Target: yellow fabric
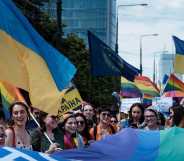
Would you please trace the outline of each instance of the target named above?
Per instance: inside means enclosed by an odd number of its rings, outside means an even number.
[[[121,83],[133,83],[131,82],[125,78],[123,77],[121,77]]]
[[[61,101],[61,105],[58,113],[58,117],[60,117],[60,119],[63,119],[63,114],[67,112],[76,108],[82,104],[82,99],[80,95],[80,94],[76,88],[72,88],[74,89],[66,89],[62,91],[63,93],[61,94],[62,98]]]
[[[6,80],[12,84],[13,84],[18,87],[20,87],[26,90],[28,89],[28,78],[26,70],[20,56],[21,51],[19,50],[18,45],[15,41],[4,32],[0,31],[0,80]]]
[[[175,58],[174,67],[174,71],[175,73],[184,74],[184,55],[182,55],[176,54]]]
[[[27,48],[13,39],[8,35],[4,32],[0,31],[0,49],[1,53],[0,60],[0,80],[5,80],[16,86],[26,90],[29,92],[31,101],[34,107],[36,107],[40,109],[41,110],[54,115],[57,115],[60,104],[61,95],[57,88],[47,67],[47,66],[44,61],[40,56],[30,49]]]

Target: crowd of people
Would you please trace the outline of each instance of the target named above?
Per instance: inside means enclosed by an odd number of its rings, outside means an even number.
[[[153,108],[151,106],[146,108],[140,103],[134,103],[130,108],[128,115],[122,114],[123,118],[117,116],[117,114],[112,114],[111,110],[107,106],[97,110],[90,104],[86,102],[82,103],[81,107],[76,110],[68,112],[64,114],[62,119],[47,113],[38,110],[37,108],[29,107],[23,102],[14,102],[10,107],[10,120],[5,120],[5,116],[2,110],[0,112],[0,146],[8,146],[18,148],[28,149],[45,153],[50,154],[56,151],[66,149],[80,148],[87,147],[95,141],[99,141],[109,135],[112,135],[125,128],[134,128],[148,130],[161,130],[175,126],[179,127],[184,128],[184,107],[181,105],[176,105],[169,108],[169,115],[167,118],[161,113],[157,111]],[[38,126],[34,119],[36,119],[39,124]],[[31,117],[30,112],[34,117]]]

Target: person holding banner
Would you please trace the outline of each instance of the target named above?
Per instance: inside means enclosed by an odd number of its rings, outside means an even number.
[[[88,127],[87,126],[87,122],[85,116],[81,113],[76,113],[75,115],[77,123],[77,129],[78,133],[82,136],[83,140],[83,144],[85,145],[89,145],[90,136]]]
[[[50,114],[44,113],[46,112],[41,112],[40,117],[40,124],[42,129],[38,128],[34,130],[31,134],[32,139],[31,141],[33,148],[33,150],[47,153],[51,153],[57,150],[61,150],[64,149],[64,136],[63,132],[59,129],[58,124],[58,119],[57,117]],[[54,144],[50,144],[49,140],[48,140],[44,134],[45,131],[46,133],[53,143]]]
[[[89,129],[93,127],[94,125],[95,127],[95,118],[94,120],[95,115],[95,111],[93,106],[88,103],[84,101],[83,101],[82,105],[82,109],[81,110],[85,117],[86,117],[87,123]]]
[[[7,136],[5,141],[5,145],[8,146],[17,148],[28,149],[32,149],[31,140],[31,138],[27,130],[26,129],[26,125],[28,121],[29,117],[29,114],[28,107],[25,103],[21,102],[15,102],[10,106],[10,110],[11,122],[9,128],[6,129],[6,134]]]
[[[80,148],[84,147],[84,142],[82,137],[77,131],[77,122],[75,114],[73,112],[69,112],[63,115],[63,120],[60,124],[60,129],[62,129],[64,133],[64,149],[67,149]],[[81,119],[80,121],[82,121]],[[79,120],[78,121],[79,123]]]
[[[169,109],[170,113],[169,119],[170,123],[170,127],[172,126],[176,126],[182,128],[184,128],[184,107],[180,105],[176,105],[174,106],[173,106]]]
[[[144,116],[145,120],[143,124],[144,124],[144,125],[143,129],[148,130],[162,130],[165,128],[162,126],[160,126],[159,121],[159,117],[157,111],[151,108],[147,108],[144,113]]]
[[[129,115],[129,119],[124,119],[126,120],[121,121],[121,128],[129,128],[127,127],[137,128],[143,123],[144,119],[144,108],[142,104],[140,103],[134,103],[130,108]]]
[[[98,125],[93,127],[93,128],[90,129],[90,134],[91,140],[96,140],[98,141],[104,138],[109,135],[111,135],[117,132],[115,130],[113,127],[110,122],[111,115],[110,112],[111,112],[110,109],[106,108],[102,108],[100,111],[100,121]]]

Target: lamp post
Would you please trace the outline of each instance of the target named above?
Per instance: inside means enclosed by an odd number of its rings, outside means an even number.
[[[156,34],[144,34],[140,36],[140,74],[141,76],[143,71],[142,66],[142,40],[144,37],[157,36],[159,35],[155,33]]]
[[[120,7],[127,7],[142,6],[147,6],[149,5],[145,3],[141,3],[139,4],[131,4],[117,5],[117,9],[116,24],[116,38],[115,51],[117,55],[118,53],[118,27],[119,21],[118,23],[119,19],[119,12],[118,11]]]

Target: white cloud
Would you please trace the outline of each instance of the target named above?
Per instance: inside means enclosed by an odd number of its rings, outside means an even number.
[[[184,5],[184,0],[160,0],[160,4],[161,6],[165,6],[171,8],[176,8],[174,9],[182,8],[183,3]]]
[[[119,13],[119,50],[122,51],[121,56],[130,63],[139,68],[139,49],[140,47],[139,42],[141,34],[148,34],[157,33],[160,35],[157,37],[149,37],[143,39],[143,51],[144,55],[143,60],[145,71],[144,69],[146,75],[152,75],[153,70],[153,53],[156,52],[166,50],[173,53],[173,48],[172,35],[175,35],[184,40],[184,30],[183,32],[184,24],[183,12],[184,8],[184,0],[149,0],[149,6],[145,8],[137,7],[122,9]],[[141,3],[136,0],[132,1],[125,0],[122,4],[131,3]],[[124,51],[128,51],[128,53],[122,52]]]

